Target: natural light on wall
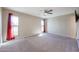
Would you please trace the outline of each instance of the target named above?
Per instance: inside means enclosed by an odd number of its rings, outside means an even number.
[[[12,22],[12,29],[15,36],[19,35],[18,34],[18,30],[19,20],[18,16],[11,16]]]
[[[44,22],[45,21],[41,20],[41,30],[43,33],[44,29]]]

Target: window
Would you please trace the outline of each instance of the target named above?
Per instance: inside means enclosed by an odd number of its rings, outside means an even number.
[[[12,30],[14,35],[17,36],[18,34],[18,24],[19,26],[18,17],[16,16],[11,16],[12,26]]]
[[[41,31],[44,32],[44,20],[41,20]]]

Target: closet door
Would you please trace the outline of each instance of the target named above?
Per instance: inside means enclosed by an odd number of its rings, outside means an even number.
[[[79,19],[77,22],[76,30],[77,34],[76,39],[77,39],[78,49],[79,47]]]

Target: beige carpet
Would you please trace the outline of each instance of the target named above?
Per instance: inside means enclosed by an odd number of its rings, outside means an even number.
[[[77,45],[76,39],[73,39],[65,37],[52,34],[48,33],[43,33],[43,34],[35,36],[29,37],[22,39],[16,39],[5,43],[0,47],[0,51],[3,52],[78,52],[79,51]]]

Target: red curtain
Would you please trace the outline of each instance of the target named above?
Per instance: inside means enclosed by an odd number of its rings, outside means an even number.
[[[15,38],[12,30],[12,27],[11,16],[14,14],[10,13],[8,15],[8,20],[7,31],[7,40],[11,40]]]

